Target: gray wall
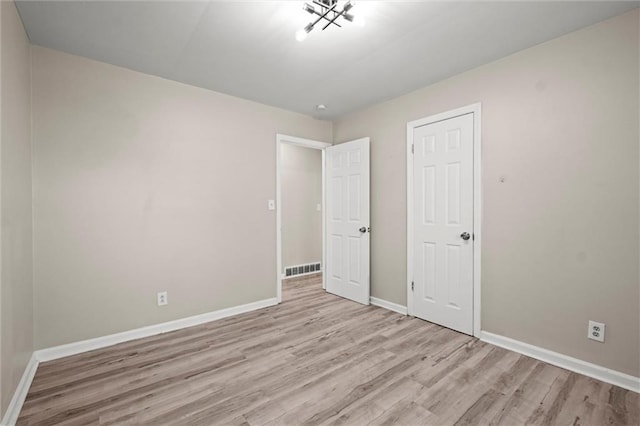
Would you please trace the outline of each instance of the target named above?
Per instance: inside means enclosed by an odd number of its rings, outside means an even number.
[[[41,348],[90,338],[270,298],[276,297],[275,212],[267,210],[267,199],[275,199],[275,137],[278,132],[319,140],[332,140],[331,123],[256,103],[43,48],[33,46],[34,241],[36,297],[36,347]],[[156,307],[157,291],[168,291],[168,306]]]
[[[317,205],[322,203],[322,151],[315,149],[296,146],[288,144],[281,144],[281,181],[282,199],[281,203],[282,225],[282,259],[283,267],[322,261],[322,212],[317,210]]]
[[[631,374],[640,376],[639,220],[639,19],[637,10],[526,50],[455,77],[345,117],[334,122],[334,142],[371,136],[372,180],[372,296],[406,305],[406,122],[477,102],[482,102],[483,172],[482,329]],[[607,324],[605,345],[587,339],[587,322],[590,318]],[[499,183],[499,176],[506,176],[506,183]]]
[[[14,3],[10,1],[0,1],[0,145],[1,149],[0,172],[1,261],[0,302],[0,401],[0,415],[4,414],[33,351],[33,291],[32,268],[31,141],[30,122],[31,117],[30,46]]]

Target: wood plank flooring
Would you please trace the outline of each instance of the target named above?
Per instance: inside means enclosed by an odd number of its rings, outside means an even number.
[[[436,325],[371,306],[367,307],[322,292],[319,274],[285,281],[281,305],[157,336],[142,339],[46,363],[40,364],[17,424],[22,425],[138,424],[161,425],[299,425],[362,425],[481,424],[638,425],[640,398],[638,394],[519,355]]]

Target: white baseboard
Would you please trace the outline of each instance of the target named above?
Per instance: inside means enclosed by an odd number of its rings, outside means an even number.
[[[520,353],[556,366],[615,385],[635,392],[640,393],[640,378],[633,376],[575,358],[503,336],[484,331],[481,332],[480,340],[494,345]]]
[[[0,426],[13,426],[16,422],[40,362],[48,361],[97,349],[128,341],[172,331],[276,305],[278,299],[272,298],[247,304],[128,331],[36,351],[32,355],[3,418]],[[636,392],[640,393],[640,378],[565,355],[493,333],[482,331],[480,337],[482,341],[520,353],[556,366],[600,380]],[[407,307],[378,298],[370,297],[371,304],[402,314],[407,316]]]
[[[176,320],[100,337],[72,343],[49,348],[36,351],[36,356],[38,361],[43,362],[90,351],[141,338],[147,337],[201,324],[239,314],[245,313],[275,305],[278,303],[276,297],[255,302]]]
[[[407,316],[407,307],[402,305],[401,305],[381,299],[373,297],[370,297],[370,303],[375,306],[381,307]]]
[[[9,405],[0,425],[5,426],[13,426],[17,421],[20,412],[26,398],[37,369],[39,363],[35,353],[33,353],[27,365],[20,381],[11,400]]]
[[[35,351],[26,367],[22,377],[0,425],[1,426],[13,426],[17,420],[40,362],[44,362],[114,345],[120,343],[164,333],[209,322],[239,314],[245,313],[276,305],[278,299],[273,298],[224,309],[163,323],[96,338]]]
[[[11,401],[0,426],[11,426],[15,425],[40,362],[44,362],[114,345],[120,343],[164,333],[209,322],[239,314],[245,313],[276,305],[278,299],[273,298],[224,309],[163,323],[96,338],[49,348],[38,350],[33,353]]]

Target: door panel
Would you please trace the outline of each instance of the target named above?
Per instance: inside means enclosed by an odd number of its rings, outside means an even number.
[[[473,236],[473,113],[419,127],[414,129],[414,233],[414,286],[413,311],[416,316],[468,334],[473,334],[473,239],[464,240],[461,235],[466,232]]]
[[[369,137],[326,148],[327,211],[329,212],[326,225],[327,241],[326,288],[328,292],[368,305],[370,297],[369,269],[370,265],[369,202],[369,181],[370,177],[369,164]],[[365,231],[361,232],[362,227]]]

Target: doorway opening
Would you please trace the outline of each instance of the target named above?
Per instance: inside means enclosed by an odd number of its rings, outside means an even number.
[[[283,299],[283,280],[302,285],[306,283],[314,284],[321,280],[323,290],[326,286],[323,272],[325,263],[325,234],[324,177],[325,149],[332,144],[307,139],[278,134],[276,138],[276,181],[277,287],[277,299],[280,304]]]

